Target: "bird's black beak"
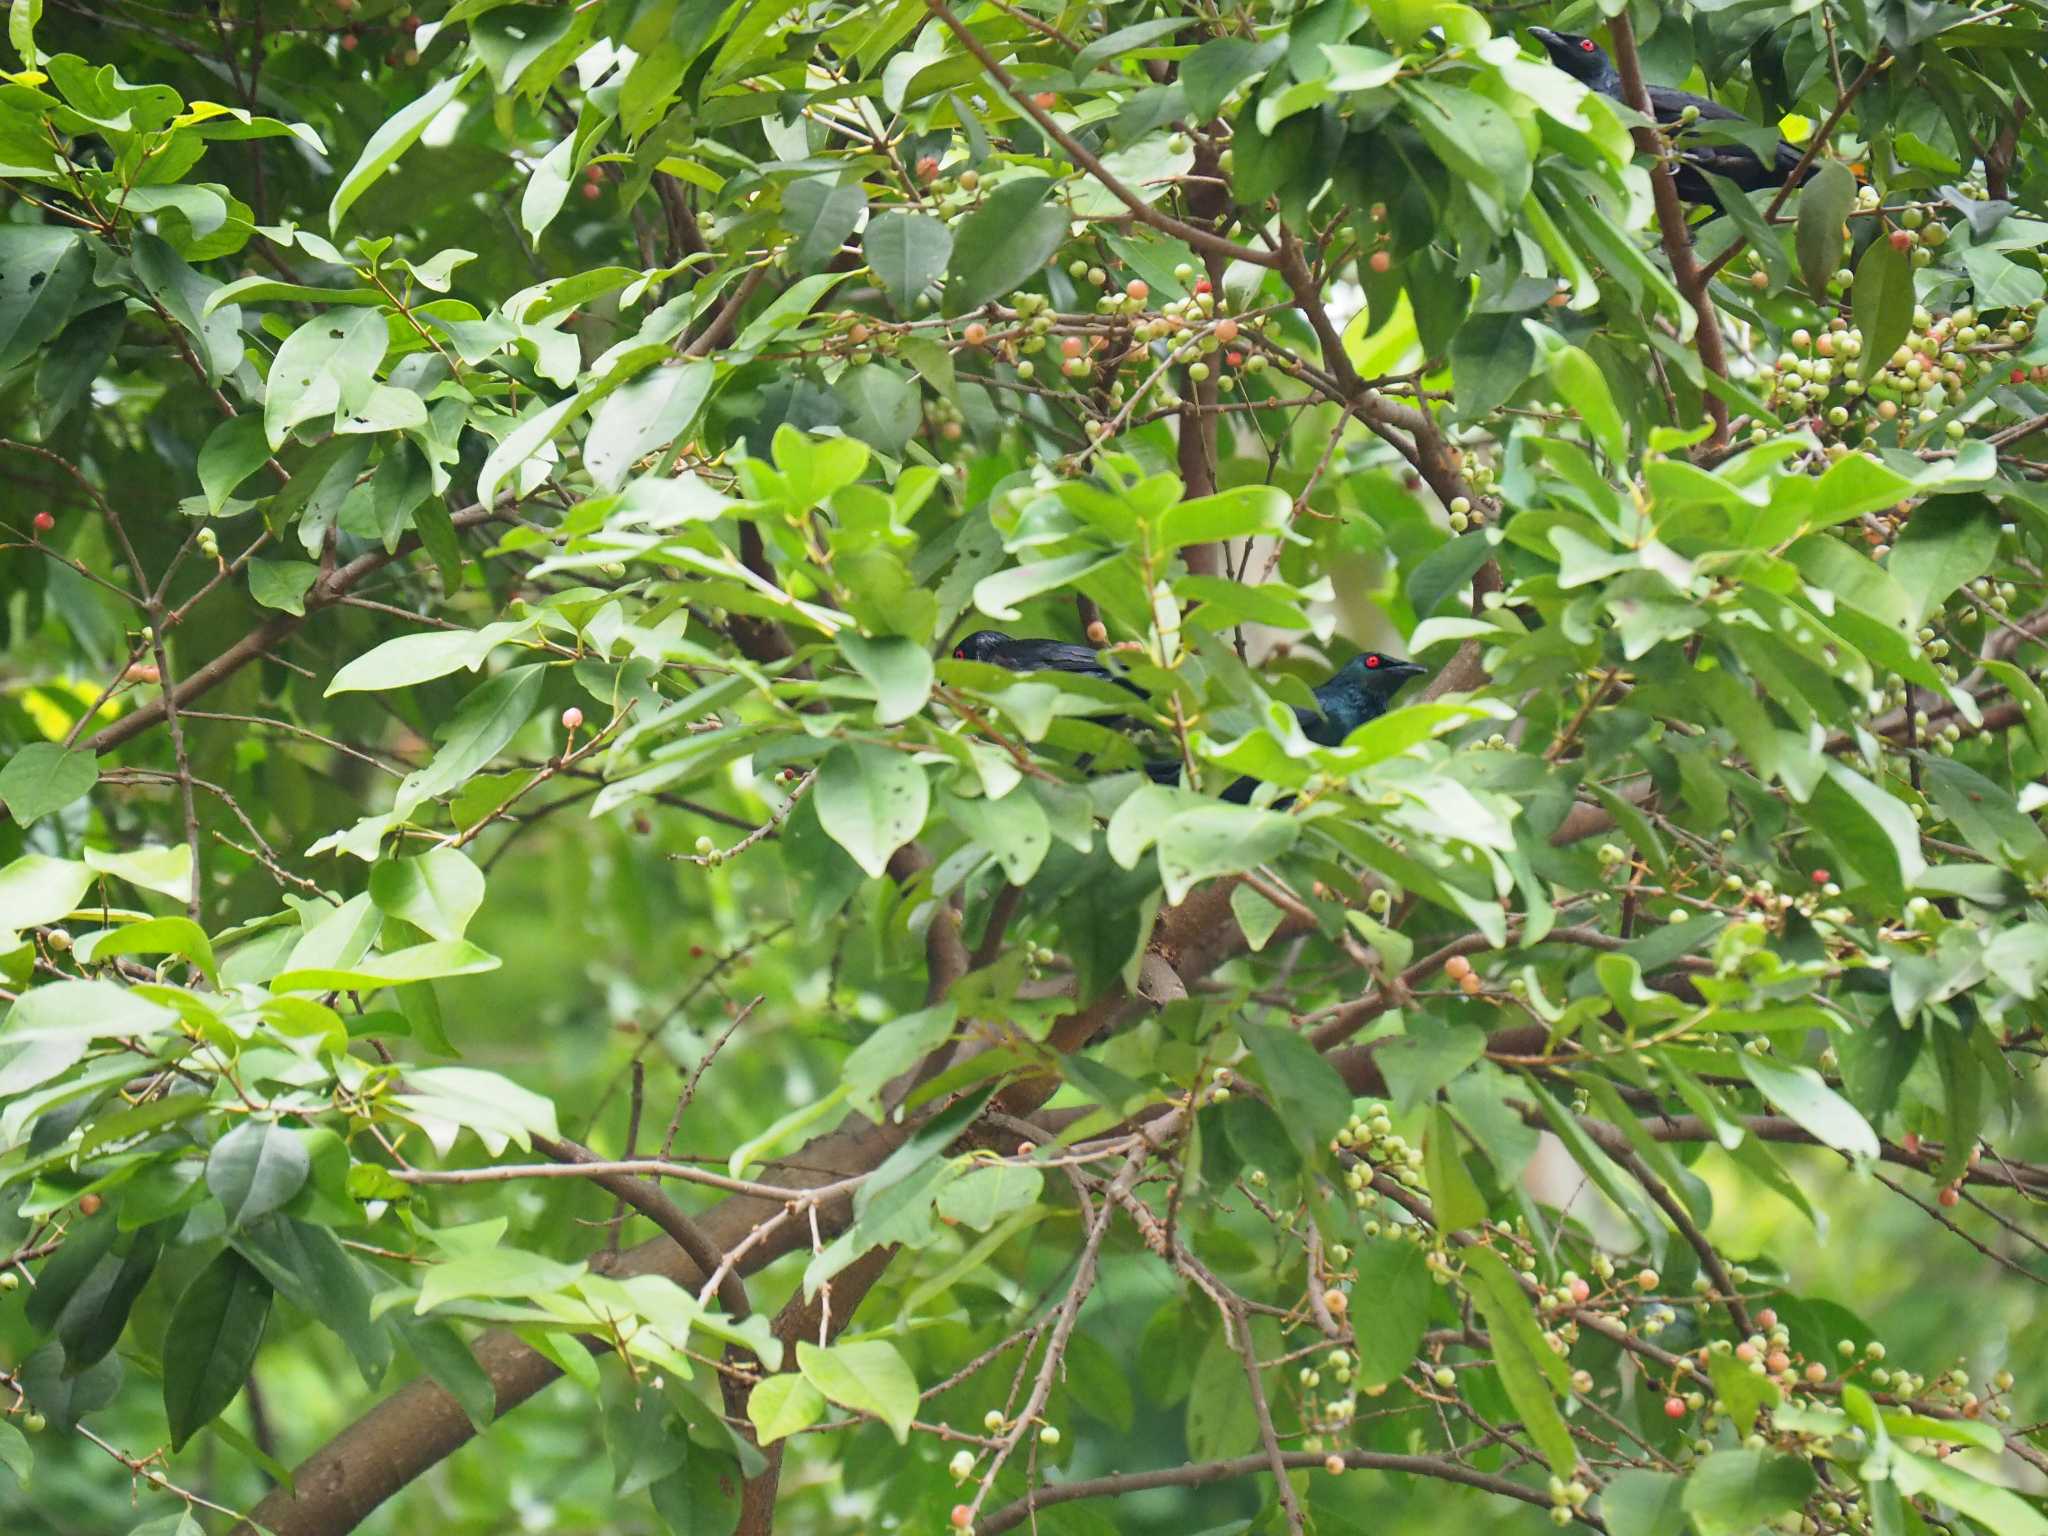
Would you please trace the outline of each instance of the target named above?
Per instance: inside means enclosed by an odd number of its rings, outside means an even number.
[[[1552,29],[1539,26],[1528,28],[1530,34],[1544,50],[1546,54],[1554,59],[1566,47],[1563,37]]]
[[[1430,669],[1411,661],[1397,661],[1391,663],[1385,670],[1404,683],[1409,678],[1427,675]]]

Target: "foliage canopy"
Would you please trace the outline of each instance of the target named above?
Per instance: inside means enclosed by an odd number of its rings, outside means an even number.
[[[1578,1523],[1619,1536],[2048,1531],[2041,1358],[2048,1164],[2037,1112],[2048,977],[2048,536],[2043,7],[1887,0],[1479,9],[1445,0],[1209,5],[663,0],[131,4],[12,0],[0,123],[0,1269],[0,1506],[11,1530],[266,1531],[457,1530],[1252,1532]],[[1627,81],[1706,88],[1745,116],[1655,123],[1558,71],[1516,27],[1598,31]],[[1361,646],[1422,660],[1433,676],[1339,742],[1303,732],[1310,687]],[[1799,178],[1688,211],[1673,190],[1688,144],[1774,145],[1799,146]],[[988,626],[1097,645],[1120,680],[965,660],[956,642]]]

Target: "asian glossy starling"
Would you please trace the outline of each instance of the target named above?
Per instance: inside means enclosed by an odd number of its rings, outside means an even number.
[[[1673,171],[1675,191],[1687,202],[1720,209],[1720,200],[1702,172],[1726,178],[1747,191],[1783,184],[1797,167],[1804,151],[1780,138],[1768,165],[1741,144],[1681,144]],[[1625,104],[1620,74],[1605,53],[1592,38],[1534,26],[1530,31],[1555,65],[1603,96]],[[1693,121],[1745,121],[1740,114],[1704,96],[1649,83],[1645,89],[1656,121],[1665,130],[1678,136],[1688,124],[1687,109],[1696,109]]]

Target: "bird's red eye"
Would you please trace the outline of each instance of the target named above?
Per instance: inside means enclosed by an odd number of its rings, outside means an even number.
[[[1377,669],[1381,664],[1381,659],[1377,654],[1366,656],[1365,664],[1370,669]]]
[[[953,654],[955,659],[966,659],[965,646],[957,647]]]
[[[1581,51],[1589,53],[1594,52],[1596,48],[1594,41],[1590,39],[1585,39],[1580,42]]]

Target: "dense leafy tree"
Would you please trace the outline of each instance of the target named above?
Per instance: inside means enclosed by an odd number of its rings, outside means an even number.
[[[1448,0],[1247,0],[1229,7],[1026,0],[453,2],[11,0],[0,140],[0,1515],[10,1531],[1048,1532],[1600,1528],[1617,1536],[2047,1531],[2045,1145],[2038,1117],[2048,963],[2048,495],[2042,7],[1899,0],[1477,9]],[[1310,691],[1362,651],[1425,666],[1384,713]],[[1539,21],[1611,56],[1595,91],[1546,57]],[[989,651],[988,628],[1087,649]]]

